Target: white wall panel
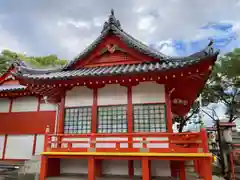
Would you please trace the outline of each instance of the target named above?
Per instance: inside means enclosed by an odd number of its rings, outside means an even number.
[[[60,172],[61,173],[65,173],[82,174],[88,174],[88,163],[87,159],[61,159]]]
[[[171,176],[171,172],[170,165],[169,161],[152,160],[151,163],[151,172],[152,176],[158,176],[162,177],[167,176]],[[139,176],[143,175],[142,174],[142,164],[141,160],[135,160],[134,163],[134,175]]]
[[[45,103],[41,103],[40,106],[40,111],[55,111],[56,109],[56,104]]]
[[[5,135],[0,135],[0,160],[2,157],[4,145]]]
[[[41,155],[39,154],[43,151],[44,145],[44,135],[37,135],[36,142],[35,155]]]
[[[90,148],[90,143],[89,145],[90,138],[64,138],[61,140],[66,141],[71,141],[69,142],[74,141],[76,141],[74,142],[76,143],[73,143],[72,142],[72,147],[75,148],[79,148],[77,147],[84,148]],[[68,144],[67,143],[63,143],[62,146],[64,148],[68,147]],[[79,143],[77,143],[75,142],[77,141],[79,141]]]
[[[152,176],[171,176],[171,172],[170,163],[169,161],[153,160],[151,162],[151,170]]]
[[[127,88],[119,85],[117,84],[110,84],[112,85],[107,85],[103,88],[98,89],[98,105],[112,105],[127,104]]]
[[[6,98],[1,98],[0,101],[0,112],[9,112],[10,100]]]
[[[83,106],[91,106],[93,102],[93,91],[90,89],[86,87],[76,87],[72,89],[68,91],[67,90],[65,101],[65,105],[66,107]]]
[[[22,112],[37,111],[38,103],[38,99],[35,97],[19,97],[21,98],[17,98],[13,100],[12,108],[12,112]]]
[[[103,174],[110,175],[128,175],[128,161],[126,160],[103,160],[103,166],[102,171],[103,169]]]
[[[33,144],[34,136],[32,135],[9,135],[7,141],[6,151],[5,156],[6,159],[30,159],[32,155]]]
[[[154,82],[143,82],[138,85],[133,87],[132,92],[132,99],[133,103],[140,103],[138,104],[145,103],[154,103],[158,102],[163,103],[165,102],[165,92],[164,85],[158,84]]]

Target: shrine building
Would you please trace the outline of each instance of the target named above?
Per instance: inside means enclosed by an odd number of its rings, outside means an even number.
[[[211,41],[203,50],[186,57],[170,57],[153,49],[142,43],[124,31],[119,21],[115,17],[113,9],[108,19],[104,25],[99,37],[80,54],[62,68],[48,69],[33,69],[28,67],[20,61],[13,63],[12,68],[2,76],[0,87],[0,154],[3,160],[29,160],[32,156],[41,154],[41,161],[40,180],[44,180],[48,177],[71,173],[80,174],[88,174],[88,180],[92,180],[105,175],[142,176],[142,180],[148,180],[152,177],[166,177],[177,176],[182,180],[186,180],[186,161],[194,161],[194,167],[197,174],[205,180],[212,180],[212,156],[208,149],[207,133],[203,128],[200,132],[186,133],[173,133],[172,126],[172,115],[186,115],[203,88],[210,74],[219,53],[213,49]]]

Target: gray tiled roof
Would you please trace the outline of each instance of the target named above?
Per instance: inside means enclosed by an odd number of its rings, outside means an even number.
[[[206,48],[198,52],[186,57],[173,57],[167,56],[145,45],[128,34],[124,32],[119,21],[115,18],[113,10],[112,10],[108,20],[104,25],[103,29],[100,36],[87,48],[76,58],[72,61],[62,68],[48,69],[43,69],[39,70],[20,65],[17,66],[18,71],[16,75],[36,79],[56,79],[85,76],[92,76],[111,75],[142,72],[158,71],[162,71],[167,70],[171,68],[177,68],[187,66],[198,62],[205,59],[206,57],[215,56],[220,52],[214,50],[212,46],[212,42],[210,42]],[[97,46],[101,42],[103,38],[109,34],[113,34],[117,36],[131,48],[135,49],[142,53],[154,58],[158,61],[154,63],[148,63],[129,65],[117,65],[109,67],[83,68],[75,70],[71,69],[72,65],[73,65],[78,61],[90,54]]]
[[[13,91],[17,91],[24,90],[26,87],[22,85],[14,84],[3,84],[5,85],[0,85],[0,92]]]
[[[94,67],[92,68],[82,68],[75,70],[68,70],[55,72],[51,72],[46,74],[22,74],[23,77],[25,77],[33,79],[68,79],[76,77],[81,77],[100,76],[117,75],[126,74],[137,73],[148,72],[152,72],[165,71],[171,69],[177,68],[184,67],[194,64],[202,60],[201,58],[196,58],[198,59],[191,59],[183,61],[172,61],[164,62],[166,61],[160,62],[152,62],[137,64],[113,65],[115,66]],[[212,55],[216,55],[219,53],[216,53]]]

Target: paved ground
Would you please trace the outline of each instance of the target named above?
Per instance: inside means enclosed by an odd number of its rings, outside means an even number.
[[[53,178],[48,178],[48,180],[87,180],[87,177],[55,177]],[[96,180],[129,180],[128,178],[116,177],[107,177],[105,178],[100,178]],[[225,179],[215,176],[214,175],[212,180],[223,180]],[[155,179],[158,180],[172,180],[168,178],[162,178],[162,177],[160,178]],[[141,180],[141,178],[135,178],[133,179],[140,180]],[[186,180],[195,180],[197,179],[192,179],[193,178],[189,179]],[[175,179],[171,179],[173,180],[175,180]]]

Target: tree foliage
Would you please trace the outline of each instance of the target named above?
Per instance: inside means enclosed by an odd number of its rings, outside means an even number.
[[[203,99],[205,104],[212,103],[217,103],[221,102],[224,103],[227,108],[226,114],[229,122],[233,122],[236,118],[237,112],[238,97],[240,96],[240,49],[236,49],[233,51],[228,53],[221,57],[216,65],[210,78],[206,85],[206,86],[202,94],[204,98]]]
[[[60,59],[55,55],[41,56],[37,57],[33,56],[27,56],[23,54],[18,53],[8,50],[3,50],[0,55],[0,74],[4,72],[5,72],[8,67],[8,64],[12,62],[10,61],[16,60],[16,58],[23,60],[26,64],[33,68],[49,68],[62,66],[66,64],[67,62],[66,60]]]

